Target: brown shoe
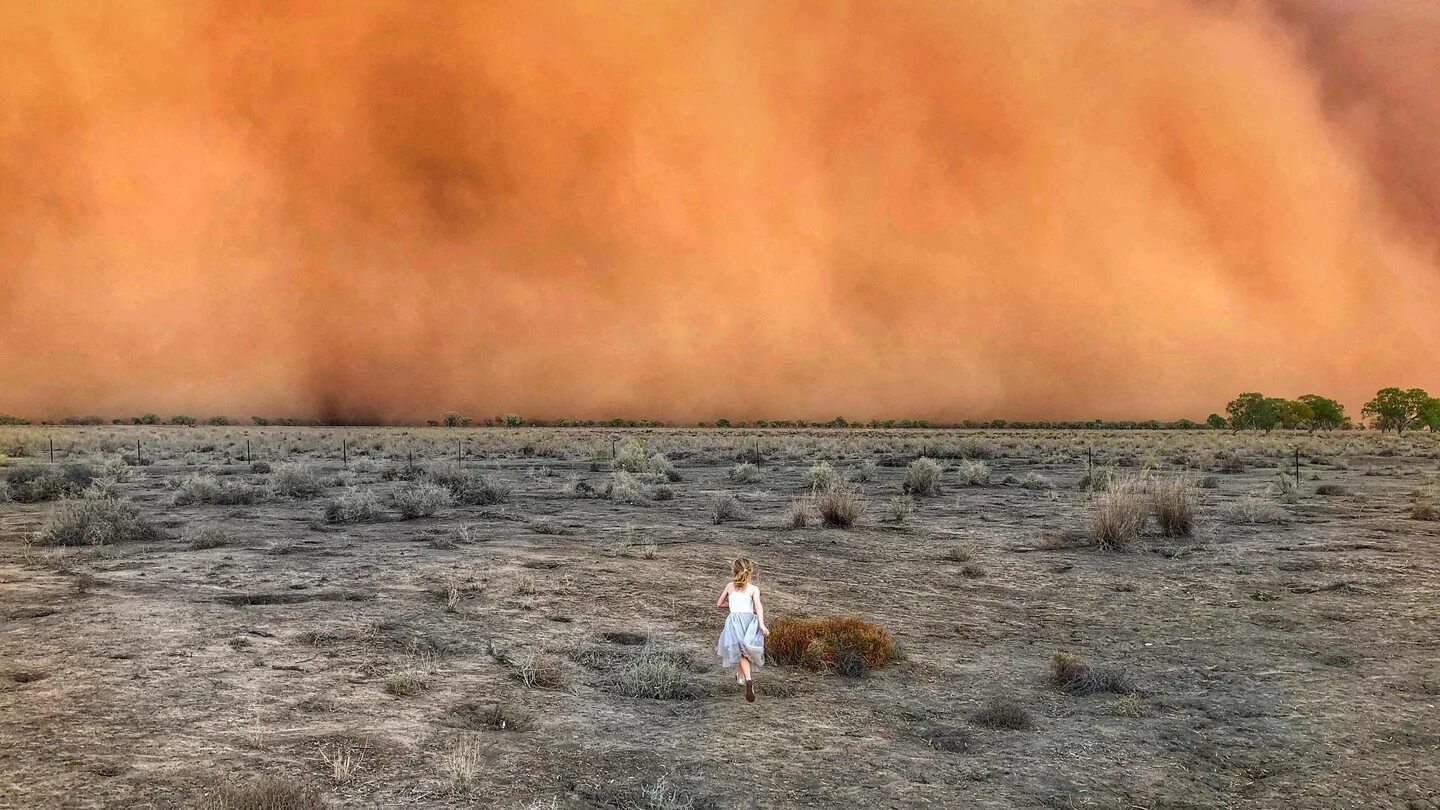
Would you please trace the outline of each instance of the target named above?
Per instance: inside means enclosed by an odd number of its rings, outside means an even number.
[[[745,684],[745,697],[748,702],[755,702],[756,697],[753,680],[747,680]]]

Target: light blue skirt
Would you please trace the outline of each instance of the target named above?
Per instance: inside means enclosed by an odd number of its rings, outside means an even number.
[[[727,618],[717,643],[717,654],[726,668],[737,666],[742,656],[750,661],[752,668],[758,668],[764,665],[764,637],[760,630],[760,623],[755,613],[730,613]]]

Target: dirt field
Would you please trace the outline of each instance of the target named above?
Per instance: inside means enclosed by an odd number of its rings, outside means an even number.
[[[1157,808],[1440,808],[1440,522],[1418,519],[1417,499],[1434,486],[1440,442],[1433,434],[1232,435],[1224,432],[686,431],[108,427],[0,429],[1,476],[51,464],[87,463],[100,473],[87,495],[131,501],[165,536],[101,546],[56,547],[29,543],[59,506],[54,500],[0,502],[0,807],[246,807],[245,791],[265,787],[291,796],[285,807],[708,808],[754,807]],[[760,700],[750,705],[713,656],[723,614],[713,606],[735,554],[753,557],[772,624],[785,617],[855,614],[888,629],[906,657],[860,678],[779,665],[760,670]],[[1158,481],[1192,470],[1200,515],[1191,537],[1161,537],[1153,521],[1126,551],[1100,551],[1088,542],[1097,493],[1079,486],[1093,458],[1096,468]],[[868,511],[853,528],[790,527],[792,508],[807,508],[811,467],[822,460],[860,489]],[[404,520],[391,494],[455,463],[458,444],[464,474],[489,488],[428,515]],[[1051,659],[1071,651],[1119,684],[1113,692],[1073,694],[1050,683]],[[939,495],[903,500],[907,465],[924,452],[946,465]],[[736,516],[715,523],[717,496],[737,499]],[[1278,483],[1300,450],[1299,492]],[[612,473],[612,446],[636,472]]]

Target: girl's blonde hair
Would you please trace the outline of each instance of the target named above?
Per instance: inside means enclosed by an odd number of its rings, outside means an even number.
[[[732,582],[737,589],[744,589],[750,582],[754,573],[754,562],[745,557],[740,557],[735,559],[732,565]]]

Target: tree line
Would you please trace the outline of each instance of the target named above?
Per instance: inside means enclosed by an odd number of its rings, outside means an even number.
[[[1255,391],[1241,394],[1226,405],[1226,417],[1214,412],[1205,422],[1209,427],[1218,429],[1271,431],[1276,428],[1330,431],[1357,427],[1337,400],[1314,394],[1307,394],[1292,400],[1266,396]],[[1362,419],[1368,419],[1371,427],[1383,432],[1392,431],[1401,434],[1406,430],[1423,428],[1440,432],[1440,398],[1432,397],[1422,388],[1403,389],[1392,387],[1379,390],[1375,397],[1361,406]]]

